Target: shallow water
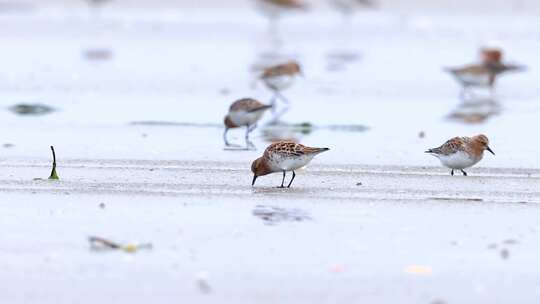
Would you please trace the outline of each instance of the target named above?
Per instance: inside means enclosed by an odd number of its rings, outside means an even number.
[[[321,161],[328,163],[383,164],[394,165],[437,165],[437,160],[421,153],[427,148],[439,145],[451,136],[486,133],[490,138],[497,157],[488,157],[479,165],[490,167],[539,167],[538,154],[540,147],[529,142],[527,131],[536,125],[540,106],[536,101],[539,94],[535,81],[540,63],[535,51],[540,45],[535,33],[540,25],[534,18],[525,16],[518,21],[505,16],[463,17],[375,12],[361,14],[345,24],[333,13],[314,12],[308,15],[284,20],[279,29],[281,44],[270,42],[265,21],[250,10],[198,13],[188,14],[181,11],[125,11],[113,8],[105,11],[97,17],[85,10],[55,11],[37,10],[0,16],[0,34],[7,42],[0,63],[6,67],[1,79],[2,103],[6,108],[18,103],[43,103],[59,110],[47,116],[26,118],[1,110],[0,121],[11,130],[3,140],[15,146],[2,152],[5,158],[48,158],[47,147],[51,144],[59,146],[59,154],[66,158],[116,158],[204,160],[208,159],[249,161],[259,153],[232,154],[223,151],[220,128],[203,128],[220,125],[230,102],[249,95],[267,102],[271,96],[261,83],[255,83],[252,67],[268,61],[269,54],[281,58],[297,58],[304,67],[306,78],[298,80],[294,87],[284,93],[291,102],[290,110],[283,117],[284,122],[290,124],[308,123],[314,126],[366,126],[367,132],[358,133],[320,127],[307,134],[280,132],[276,135],[262,127],[254,135],[255,144],[262,151],[270,138],[292,138],[306,144],[333,148]],[[524,73],[507,75],[500,79],[496,100],[497,110],[481,108],[459,112],[458,85],[441,68],[474,61],[478,47],[494,40],[505,48],[508,61],[524,63],[530,68]],[[85,54],[90,49],[109,50],[111,57],[89,59]],[[243,131],[232,131],[231,139],[243,145]],[[340,70],[327,69],[341,59]],[[132,122],[172,122],[167,125]]]

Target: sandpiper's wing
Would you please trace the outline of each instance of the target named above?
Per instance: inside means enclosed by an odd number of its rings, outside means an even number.
[[[230,112],[241,111],[252,112],[264,109],[270,108],[271,106],[263,104],[257,100],[250,98],[246,98],[235,101],[230,107],[229,110]]]
[[[279,76],[288,75],[292,75],[298,72],[296,68],[294,67],[299,65],[298,64],[293,61],[289,62],[273,66],[266,68],[261,75],[260,78],[264,79]]]
[[[447,69],[457,80],[465,85],[471,85],[486,86],[491,85],[495,82],[496,71],[486,65],[470,65],[462,67],[456,68],[451,68]]]
[[[300,156],[312,154],[316,154],[324,152],[330,150],[327,148],[318,148],[308,147],[297,143],[291,142],[279,142],[270,145],[265,151],[265,155],[274,154],[279,154],[285,156]]]
[[[481,75],[486,74],[490,72],[489,68],[484,65],[468,65],[468,66],[453,68],[447,68],[446,70],[451,73],[457,75],[462,75],[466,74],[475,75]]]
[[[496,69],[498,73],[510,72],[512,71],[521,72],[527,70],[527,67],[523,65],[509,64],[500,64],[498,68]]]
[[[279,6],[290,8],[295,8],[302,9],[306,7],[307,6],[303,3],[299,1],[295,0],[262,0]]]
[[[465,137],[455,137],[449,140],[439,147],[430,149],[426,151],[426,153],[430,153],[444,155],[449,155],[455,153],[459,151],[465,151],[466,147],[465,148],[466,143],[469,139]]]
[[[266,68],[261,75],[261,79],[270,78],[272,77],[284,75],[285,73],[286,66],[284,65],[276,65],[278,66],[274,66]]]
[[[377,6],[377,2],[374,0],[356,0],[355,2],[360,5],[366,7],[373,7]]]

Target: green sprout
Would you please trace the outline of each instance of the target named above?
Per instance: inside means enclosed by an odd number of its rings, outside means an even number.
[[[53,165],[51,173],[48,179],[53,180],[59,180],[59,178],[56,171],[56,158],[55,151],[53,146],[49,147],[51,148],[53,157]]]

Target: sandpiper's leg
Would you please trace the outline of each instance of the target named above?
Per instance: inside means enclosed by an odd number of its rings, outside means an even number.
[[[257,124],[256,123],[250,126],[248,126],[249,130],[248,132],[250,133],[256,129],[257,128]]]
[[[283,99],[279,96],[281,96],[277,90],[275,92],[274,90],[274,95],[271,102],[272,108],[272,113],[273,117],[270,123],[270,124],[274,124],[278,123],[279,119],[289,110],[288,102],[284,103],[284,105],[278,112],[277,101],[279,99]]]
[[[278,98],[278,96],[277,91],[274,91],[274,93],[270,101],[270,105],[272,106],[271,110],[274,115],[276,112],[277,107],[276,102]]]
[[[294,169],[292,172],[293,174],[291,179],[287,187],[288,188],[290,188],[293,181],[296,175]]]
[[[279,120],[288,110],[289,109],[288,106],[284,106],[283,109],[276,113],[275,112],[272,121],[272,123],[276,124],[277,122],[278,124]]]
[[[230,146],[230,144],[227,139],[227,135],[229,128],[225,128],[225,130],[223,136],[224,142],[226,146]]]
[[[254,144],[250,141],[249,136],[249,135],[257,126],[255,123],[254,125],[248,126],[246,126],[246,130],[245,137],[246,148],[247,150],[255,148]]]
[[[467,177],[467,174],[462,168],[461,171],[465,177],[466,175]]]
[[[290,104],[289,100],[282,94],[280,93],[282,92],[276,91],[276,93],[279,98],[280,99],[286,104]]]
[[[451,173],[452,177],[454,174],[454,170],[452,168]]]
[[[245,139],[246,149],[249,149],[250,147],[251,141],[250,143],[249,136],[250,130],[250,126],[248,126],[250,125],[246,126]]]
[[[281,186],[277,187],[280,188],[284,188],[284,183],[286,175],[286,171],[284,170],[283,170],[283,176]]]

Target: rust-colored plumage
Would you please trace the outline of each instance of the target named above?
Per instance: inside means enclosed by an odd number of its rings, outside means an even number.
[[[457,81],[459,81],[463,88],[461,95],[462,99],[466,94],[468,88],[475,87],[487,87],[493,92],[496,80],[501,74],[512,71],[520,71],[526,69],[522,66],[507,64],[502,62],[503,56],[502,50],[493,48],[485,48],[480,50],[481,63],[472,64],[461,67],[453,68],[448,68],[447,71],[453,75]]]
[[[267,158],[267,159],[271,158],[275,154],[279,154],[285,157],[289,157],[302,156],[308,154],[317,154],[328,150],[328,148],[317,148],[305,146],[301,144],[293,142],[282,141],[280,142],[274,143],[267,147],[264,153],[263,157]]]
[[[256,127],[257,123],[262,117],[265,111],[271,108],[273,106],[264,104],[252,98],[243,98],[232,103],[227,114],[224,118],[225,132],[224,130],[223,138],[226,146],[230,146],[230,145],[227,139],[227,131],[232,128],[246,127],[246,134],[245,136],[246,144],[247,149],[252,145],[249,139],[249,133],[253,131]]]
[[[268,108],[268,105],[264,104],[261,102],[257,100],[250,98],[243,98],[232,103],[229,109],[230,112],[243,110],[247,112],[251,112],[259,110],[266,108]]]
[[[292,76],[300,74],[301,74],[301,67],[299,63],[295,61],[291,61],[289,62],[269,67],[265,69],[261,75],[261,79],[267,79],[272,77],[287,76],[285,75]]]
[[[258,0],[270,4],[285,8],[294,9],[303,9],[308,8],[306,4],[300,1],[294,0]]]
[[[283,172],[283,176],[282,183],[280,187],[284,187],[284,182],[287,171],[293,171],[293,176],[288,186],[289,188],[296,175],[295,170],[304,166],[310,162],[316,155],[329,150],[328,148],[317,148],[305,146],[294,142],[277,142],[268,146],[261,157],[255,160],[252,164],[251,169],[254,175],[252,185],[253,185],[258,177],[261,176],[276,172]]]
[[[427,150],[426,152],[435,156],[440,160],[443,165],[452,169],[451,174],[454,175],[454,169],[459,169],[464,175],[468,175],[463,169],[473,166],[483,158],[484,151],[488,151],[494,155],[494,153],[489,146],[489,141],[486,135],[481,134],[471,137],[455,137],[449,140],[439,147]]]
[[[489,147],[489,140],[486,135],[481,134],[471,137],[455,137],[449,140],[439,147],[427,150],[426,153],[431,153],[443,155],[449,155],[461,151],[468,153],[474,156],[481,155],[485,149],[493,153]]]

